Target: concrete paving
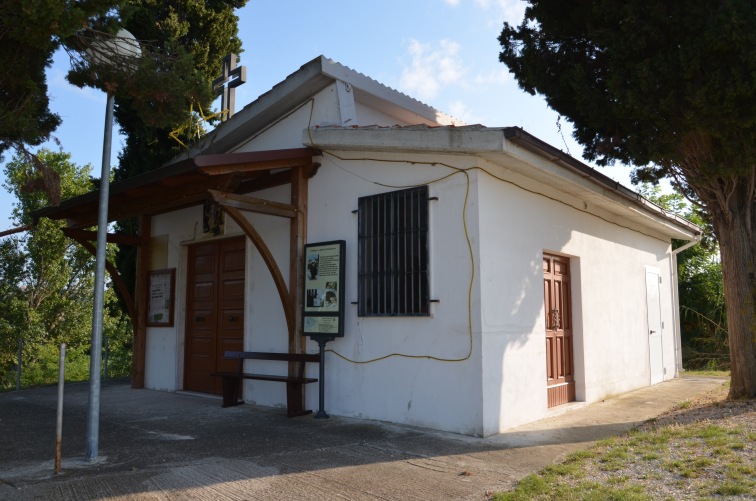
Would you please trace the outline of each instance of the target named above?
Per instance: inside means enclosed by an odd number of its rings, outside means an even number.
[[[601,439],[619,434],[697,395],[723,384],[722,378],[680,378],[590,405],[575,404],[558,410],[572,410],[489,438],[474,438],[413,427],[339,417],[319,421],[310,416],[288,419],[284,409],[244,405],[223,410],[218,399],[204,396],[131,389],[127,381],[105,382],[102,387],[98,461],[85,462],[88,384],[68,384],[65,393],[61,474],[54,474],[56,386],[0,394],[0,500],[290,500],[303,499],[340,500],[486,499],[492,492],[509,489],[517,480]]]

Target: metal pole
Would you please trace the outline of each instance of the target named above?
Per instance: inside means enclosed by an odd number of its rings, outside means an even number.
[[[104,363],[103,376],[103,380],[108,380],[108,374],[109,352],[109,336],[104,336],[103,340],[104,344]]]
[[[64,384],[65,378],[65,358],[66,344],[62,343],[60,347],[59,364],[58,397],[57,415],[56,424],[56,445],[55,468],[55,472],[57,475],[60,471],[61,463],[62,428],[63,408]]]
[[[314,418],[317,419],[326,419],[330,416],[324,411],[324,394],[325,382],[324,378],[325,372],[324,366],[325,358],[325,346],[328,341],[334,340],[334,337],[320,337],[316,339],[319,346],[319,359],[320,357],[319,366],[319,409]]]
[[[23,337],[19,336],[18,341],[17,369],[16,380],[16,391],[20,391],[21,387],[22,360],[23,354]]]
[[[112,129],[114,102],[114,96],[108,92],[106,111],[103,146],[102,168],[99,201],[94,296],[92,330],[92,336],[90,354],[90,382],[87,427],[87,439],[86,460],[93,463],[98,458],[99,434],[99,416],[100,400],[102,345],[103,314],[104,300],[104,282],[107,235],[107,214],[108,206]]]

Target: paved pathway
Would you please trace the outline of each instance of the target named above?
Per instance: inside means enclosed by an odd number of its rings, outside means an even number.
[[[222,410],[218,399],[181,394],[131,389],[125,382],[108,382],[101,391],[100,458],[95,464],[84,462],[88,385],[72,384],[66,387],[62,473],[54,475],[56,387],[0,393],[0,499],[19,500],[291,500],[302,499],[339,500],[485,499],[490,492],[508,489],[520,478],[600,439],[616,435],[724,382],[715,378],[681,378],[590,405],[492,437],[481,439],[411,427],[338,417],[320,421],[307,416],[287,420],[284,410],[245,405]]]

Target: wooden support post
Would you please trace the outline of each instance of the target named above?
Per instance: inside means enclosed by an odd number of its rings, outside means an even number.
[[[132,380],[132,389],[144,389],[146,356],[146,328],[149,288],[149,274],[151,231],[151,216],[143,215],[140,220],[139,232],[142,242],[137,252],[135,295],[136,299],[136,311],[137,319],[134,329]]]
[[[288,330],[291,332],[294,328],[295,323],[294,310],[295,305],[292,303],[290,294],[285,281],[272,253],[261,236],[250,222],[248,221],[240,210],[221,203],[221,207],[226,213],[230,217],[240,226],[245,234],[257,249],[271,274],[278,293],[281,299]]]
[[[289,353],[304,353],[304,341],[302,337],[302,290],[304,278],[304,248],[307,232],[308,170],[304,165],[291,170],[291,204],[296,210],[296,216],[290,221],[290,249],[289,292],[294,308],[294,329],[289,332]]]
[[[290,243],[289,292],[294,308],[294,328],[289,331],[289,353],[305,353],[305,343],[302,337],[302,290],[304,279],[304,245],[306,241],[307,220],[308,183],[307,170],[304,166],[291,169],[291,205],[296,208],[296,217],[290,221]],[[297,364],[289,363],[289,375],[294,377]],[[304,392],[299,396],[301,408],[305,409]]]

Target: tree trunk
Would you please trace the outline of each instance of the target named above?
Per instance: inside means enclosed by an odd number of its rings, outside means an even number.
[[[731,383],[729,398],[756,397],[756,245],[754,239],[754,196],[753,189],[747,181],[743,183],[736,183],[735,189],[731,183],[726,190],[720,183],[716,202],[709,200],[707,204],[720,247],[726,307],[731,368]]]

